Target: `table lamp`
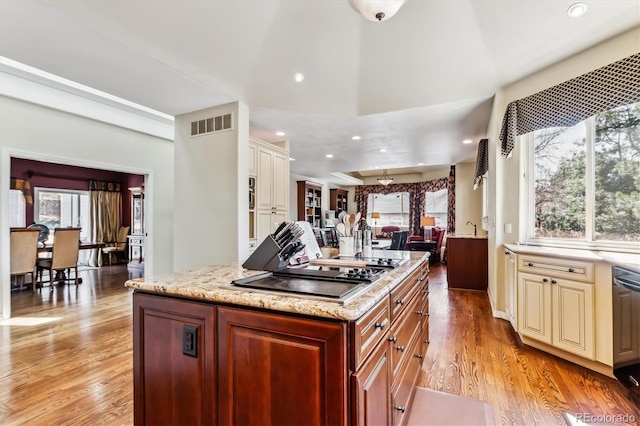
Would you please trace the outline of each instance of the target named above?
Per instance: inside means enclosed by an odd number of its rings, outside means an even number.
[[[435,226],[435,217],[431,217],[425,216],[426,217],[421,217],[421,226],[423,227],[424,231],[424,240],[426,241],[431,240],[432,234],[432,227]],[[427,237],[428,234],[428,239]]]
[[[371,217],[374,221],[374,235],[377,235],[377,219],[381,218],[380,217],[380,213],[378,212],[372,212],[371,215]]]

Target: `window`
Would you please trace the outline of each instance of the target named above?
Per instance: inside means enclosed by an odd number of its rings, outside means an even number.
[[[81,235],[81,239],[85,241],[89,241],[88,217],[89,219],[89,200],[87,191],[78,191],[54,189],[35,188],[34,215],[35,222],[46,225],[51,231],[48,243],[52,242],[53,230],[57,227],[82,227]]]
[[[592,117],[569,128],[551,128],[539,130],[528,135],[530,161],[529,199],[530,207],[529,239],[563,240],[579,244],[612,246],[636,245],[640,238],[640,102],[611,110]]]
[[[430,216],[435,217],[436,226],[446,229],[447,227],[448,194],[448,189],[443,189],[438,191],[425,193],[425,216]]]
[[[398,192],[400,193],[380,194],[369,194],[368,198],[367,213],[367,223],[374,223],[371,218],[371,213],[375,211],[380,213],[380,218],[375,220],[376,227],[380,227],[388,225],[395,225],[399,227],[409,228],[409,192]]]

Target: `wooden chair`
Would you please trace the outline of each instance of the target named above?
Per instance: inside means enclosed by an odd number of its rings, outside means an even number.
[[[80,228],[56,228],[54,232],[54,241],[51,258],[40,258],[37,262],[37,267],[40,285],[43,285],[43,270],[49,270],[49,282],[52,289],[55,277],[53,271],[59,271],[63,273],[68,270],[66,277],[68,278],[72,268],[75,272],[75,284],[78,285],[78,272],[77,268],[80,239]]]
[[[36,279],[35,270],[38,251],[38,237],[40,233],[39,229],[16,228],[12,228],[10,234],[10,273],[11,277],[18,276],[23,276],[27,274],[31,274],[32,289],[35,293],[36,285]]]
[[[112,256],[115,255],[117,260],[119,256],[126,254],[127,241],[127,237],[130,227],[128,226],[123,226],[119,229],[116,241],[113,246],[104,247],[102,250],[103,255],[108,255],[109,261],[109,265],[112,265]]]

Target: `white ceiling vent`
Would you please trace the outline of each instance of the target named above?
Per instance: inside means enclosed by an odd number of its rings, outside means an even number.
[[[232,113],[199,120],[191,123],[191,137],[197,136],[205,134],[232,130],[233,126]]]

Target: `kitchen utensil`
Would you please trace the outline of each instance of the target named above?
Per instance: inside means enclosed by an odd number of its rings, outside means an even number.
[[[346,231],[344,223],[338,223],[336,226],[336,231],[342,236],[346,236]]]

